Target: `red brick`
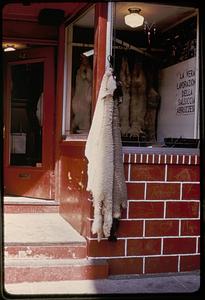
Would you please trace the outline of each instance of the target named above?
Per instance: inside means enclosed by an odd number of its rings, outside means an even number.
[[[200,255],[193,255],[189,256],[181,256],[180,261],[180,270],[181,272],[186,271],[192,271],[199,270],[200,268]]]
[[[136,163],[139,164],[140,162],[141,155],[140,154],[136,154]]]
[[[200,220],[182,220],[181,223],[181,234],[182,236],[187,235],[189,236],[194,235],[200,235]]]
[[[120,237],[133,237],[142,236],[143,232],[143,221],[136,221],[124,220],[120,220],[119,227],[119,231],[118,229],[117,236]]]
[[[159,218],[163,217],[164,209],[164,203],[160,202],[150,202],[146,201],[142,202],[141,201],[139,202],[130,202],[129,207],[129,218]]]
[[[185,200],[199,200],[200,198],[200,184],[183,184],[182,189],[182,199]]]
[[[165,176],[165,166],[163,165],[153,165],[145,164],[137,165],[139,164],[135,164],[131,166],[131,171],[130,176],[131,180],[136,181],[147,181],[147,180],[151,181],[156,180],[154,181],[160,180],[164,180]]]
[[[128,180],[128,164],[124,164],[124,172],[125,180]]]
[[[198,247],[197,252],[200,253],[200,236],[198,239]]]
[[[108,259],[109,271],[109,275],[128,274],[142,274],[143,270],[143,259],[141,258],[118,258],[116,259]]]
[[[124,163],[128,163],[129,161],[129,154],[125,153],[127,154],[124,154]]]
[[[93,257],[99,257],[97,256],[105,257],[124,256],[125,252],[125,241],[123,240],[117,240],[117,242],[111,242],[107,240],[102,240],[99,242],[96,240],[92,240],[88,241],[88,256]]]
[[[145,184],[143,183],[127,183],[127,191],[128,199],[131,200],[143,200],[144,198],[144,188]]]
[[[147,186],[147,199],[150,200],[176,200],[180,199],[180,184],[176,183],[148,183]]]
[[[199,181],[200,179],[200,173],[199,166],[195,166],[189,165],[191,166],[183,165],[168,165],[167,172],[167,180],[170,181],[189,181],[187,182],[195,181]]]
[[[199,203],[197,202],[183,202],[178,201],[174,202],[168,202],[166,208],[166,217],[169,218],[197,218],[199,214]]]
[[[130,161],[131,165],[133,163],[135,163],[135,154],[131,154],[130,157]]]
[[[127,219],[127,209],[129,208],[124,208],[123,210],[122,208],[121,215],[121,219]]]
[[[172,164],[177,164],[177,155],[173,155],[172,160]]]
[[[130,255],[151,255],[160,254],[161,250],[161,239],[137,239],[133,240],[129,239],[127,242],[127,254]]]
[[[166,254],[172,254],[189,253],[195,253],[196,251],[196,238],[164,238],[164,244],[163,253]]]
[[[156,155],[155,153],[154,159],[154,163],[157,164],[159,163],[159,155]],[[163,159],[163,155],[161,155],[160,161]]]
[[[183,164],[183,155],[179,155],[178,158],[178,162],[179,164]]]
[[[159,257],[146,257],[145,260],[145,273],[160,273],[177,272],[178,270],[178,256],[163,256]]]
[[[148,236],[173,236],[178,235],[179,231],[179,221],[175,220],[147,220],[145,224],[145,235]]]

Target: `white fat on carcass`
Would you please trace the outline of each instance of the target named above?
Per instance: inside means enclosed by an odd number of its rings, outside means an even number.
[[[88,58],[82,55],[81,58],[81,63],[79,68],[77,71],[75,87],[74,95],[72,99],[72,108],[73,116],[71,128],[73,133],[77,132],[81,133],[88,132],[90,127],[91,119],[91,106],[92,84],[92,71]]]

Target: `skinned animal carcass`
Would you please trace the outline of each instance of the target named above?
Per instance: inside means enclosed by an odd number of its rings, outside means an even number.
[[[130,137],[139,137],[141,133],[142,135],[144,132],[144,119],[146,111],[146,80],[145,73],[143,69],[141,64],[139,64],[135,63],[132,74],[131,89],[130,113],[130,128],[129,133]]]
[[[71,127],[73,133],[81,133],[88,132],[90,127],[91,121],[91,107],[92,85],[92,71],[88,58],[82,54],[81,59],[81,63],[79,68],[77,71],[75,87],[74,95],[72,99],[72,110],[73,116],[72,120]]]
[[[145,127],[147,138],[150,142],[156,142],[156,122],[157,112],[160,102],[161,98],[158,92],[152,87],[148,90],[147,97],[147,108],[145,116]]]
[[[127,136],[130,129],[129,119],[130,99],[130,92],[131,78],[129,68],[128,61],[126,57],[123,57],[122,60],[121,68],[120,73],[120,80],[122,84],[123,99],[122,103],[120,103],[119,107],[120,127],[122,136]]]

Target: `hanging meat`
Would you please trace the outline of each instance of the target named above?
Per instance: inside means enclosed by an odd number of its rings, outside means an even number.
[[[77,71],[75,86],[74,95],[72,99],[72,111],[73,115],[72,119],[71,128],[73,133],[86,133],[89,131],[91,120],[91,106],[92,84],[92,70],[90,65],[89,60],[86,56],[82,55],[81,56],[81,63],[79,68]]]
[[[127,57],[123,57],[122,60],[120,74],[120,80],[122,84],[123,99],[122,104],[121,102],[119,106],[120,126],[122,136],[127,136],[130,128],[129,122],[129,118],[130,98],[130,93],[131,77],[129,68],[128,61]]]
[[[149,64],[149,71],[147,71],[147,108],[145,116],[145,125],[146,137],[149,142],[155,143],[156,141],[156,125],[157,115],[160,103],[161,98],[154,86],[158,80],[157,77],[156,69],[153,65],[152,68]]]
[[[140,135],[144,133],[144,119],[146,111],[146,79],[144,71],[142,65],[138,63],[135,63],[132,74],[131,91],[130,113],[130,127],[129,133],[130,137],[140,137]]]

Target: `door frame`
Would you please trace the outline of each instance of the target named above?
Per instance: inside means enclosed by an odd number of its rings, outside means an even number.
[[[4,74],[6,74],[4,85],[4,120],[5,128],[4,151],[4,177],[5,193],[36,198],[53,199],[55,198],[55,188],[54,190],[55,174],[54,170],[55,162],[55,126],[54,122],[55,102],[54,51],[54,47],[41,47],[37,48],[24,49],[10,53],[4,60]],[[44,63],[44,77],[43,90],[44,94],[43,109],[43,116],[44,122],[42,132],[42,166],[16,166],[10,165],[10,91],[11,77],[10,70],[12,65],[31,63],[42,62]],[[25,189],[27,185],[29,189]]]

